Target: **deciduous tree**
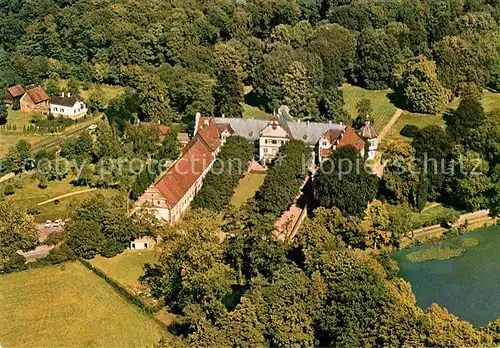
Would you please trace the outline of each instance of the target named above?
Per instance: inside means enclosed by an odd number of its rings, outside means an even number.
[[[0,201],[0,260],[4,260],[9,257],[18,250],[28,251],[34,248],[38,243],[38,232],[34,223],[33,217],[27,214],[25,209],[23,209],[15,203],[10,201]]]

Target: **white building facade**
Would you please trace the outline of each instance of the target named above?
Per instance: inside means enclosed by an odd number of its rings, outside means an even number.
[[[56,117],[65,117],[73,119],[78,119],[83,117],[87,114],[88,110],[86,105],[84,101],[80,96],[62,93],[62,96],[54,96],[50,98],[49,104],[50,108],[49,110],[52,115]]]

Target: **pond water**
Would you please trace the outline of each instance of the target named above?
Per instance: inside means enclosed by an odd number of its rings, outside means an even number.
[[[471,322],[475,327],[484,325],[491,321],[500,318],[500,226],[491,226],[440,242],[442,246],[455,245],[456,241],[465,238],[474,238],[479,241],[479,245],[472,247],[467,247],[465,252],[460,256],[444,260],[432,260],[421,262],[411,262],[405,257],[408,253],[431,247],[430,245],[423,245],[396,252],[391,256],[398,262],[400,269],[399,276],[409,281],[417,300],[417,305],[423,309],[428,308],[432,303],[436,303],[443,307],[447,308],[449,312],[464,320]]]

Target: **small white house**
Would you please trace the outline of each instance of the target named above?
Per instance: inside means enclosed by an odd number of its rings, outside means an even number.
[[[140,250],[153,249],[157,243],[157,239],[156,241],[153,237],[145,236],[144,237],[138,238],[130,242],[130,249],[133,250]]]
[[[78,95],[74,95],[62,93],[62,96],[52,96],[49,102],[50,108],[50,112],[53,116],[58,117],[67,117],[73,119],[78,119],[85,116],[87,113],[87,107],[83,99]]]

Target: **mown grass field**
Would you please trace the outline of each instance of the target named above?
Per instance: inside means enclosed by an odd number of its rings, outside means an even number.
[[[252,86],[244,86],[245,103],[242,103],[243,110],[242,114],[243,118],[248,119],[270,119],[271,115],[255,106],[255,102],[252,94],[253,88]]]
[[[110,277],[118,282],[128,288],[135,288],[139,286],[138,278],[143,275],[144,271],[143,265],[147,263],[153,264],[158,260],[159,252],[152,250],[142,250],[140,251],[126,251],[112,258],[105,258],[101,256],[98,256],[91,261],[92,264],[104,272]]]
[[[73,186],[71,182],[75,176],[71,175],[61,181],[49,181],[47,188],[43,189],[38,187],[38,180],[29,174],[21,174],[14,178],[0,183],[0,191],[3,193],[7,185],[13,186],[15,194],[5,196],[5,200],[10,201],[14,201],[22,207],[27,209],[35,207],[39,210],[40,214],[35,215],[35,219],[38,223],[47,220],[64,219],[68,217],[70,213],[79,203],[97,193],[101,193],[110,197],[118,193],[118,190],[108,189],[100,189],[65,198],[38,206],[39,203],[67,194],[88,189],[88,187],[83,187]]]
[[[164,333],[159,325],[151,318],[118,295],[113,288],[79,263],[66,263],[64,270],[59,266],[32,269],[28,271],[0,276],[0,341],[3,347],[152,347]]]
[[[242,104],[243,108],[243,118],[250,119],[252,118],[257,119],[268,119],[272,116],[269,114],[262,110],[257,107],[253,106],[244,103]]]
[[[444,206],[439,203],[427,203],[426,207],[419,213],[415,213],[415,220],[425,226],[436,220],[444,217],[449,214],[457,213],[461,213],[453,208]]]
[[[108,106],[110,101],[118,97],[119,97],[125,93],[125,88],[118,86],[107,85],[91,84],[90,89],[84,90],[79,93],[86,100],[90,99],[93,94],[98,94],[103,102],[104,102],[105,106]]]
[[[390,100],[388,96],[392,93],[392,89],[382,90],[368,90],[348,84],[344,84],[341,88],[343,92],[344,101],[345,103],[344,108],[354,120],[357,116],[356,104],[362,99],[367,99],[371,100],[373,111],[372,116],[374,120],[374,125],[377,131],[380,131],[386,125],[397,109]]]
[[[31,113],[24,113],[20,111],[15,111],[10,108],[8,108],[7,122],[0,131],[0,159],[8,152],[9,148],[22,139],[28,141],[32,146],[40,142],[45,139],[53,138],[55,136],[48,134],[41,134],[31,135],[23,134],[23,127],[30,125],[30,122],[34,115]],[[8,127],[12,129],[9,130],[5,129]],[[13,129],[14,126],[17,129]]]
[[[245,203],[246,201],[254,196],[256,192],[263,183],[266,176],[266,173],[255,173],[249,172],[242,178],[239,184],[236,188],[231,201],[231,204],[237,207],[239,207]]]
[[[15,145],[19,140],[23,139],[29,142],[33,146],[40,143],[43,139],[52,139],[55,137],[51,135],[26,135],[13,133],[5,131],[0,131],[0,158],[2,158],[6,155],[9,150],[11,146]]]
[[[406,138],[399,134],[403,127],[408,124],[415,125],[421,128],[430,125],[438,125],[444,127],[445,123],[443,119],[443,113],[436,115],[421,114],[417,113],[412,113],[405,111],[391,129],[386,138],[397,138],[410,141],[412,139]],[[495,109],[500,109],[500,93],[494,93],[488,90],[484,90],[482,102],[485,112],[489,112]],[[456,98],[448,105],[447,109],[456,109],[460,102],[460,98]]]

